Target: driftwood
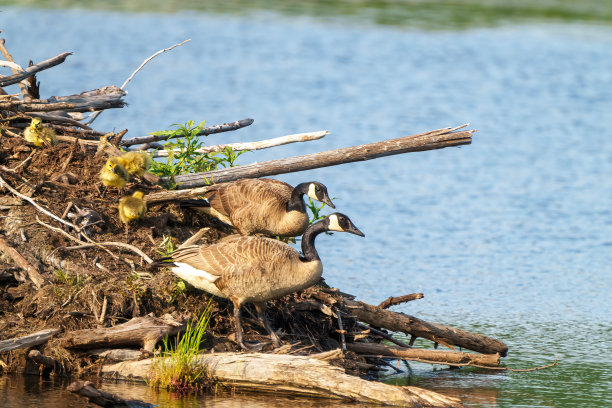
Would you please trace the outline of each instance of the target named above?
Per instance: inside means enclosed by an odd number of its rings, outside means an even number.
[[[16,250],[11,246],[4,239],[0,237],[0,251],[13,260],[16,265],[23,269],[26,273],[29,279],[35,284],[37,288],[41,288],[44,285],[45,281],[43,277],[37,269]]]
[[[157,318],[151,315],[143,317],[137,317],[132,319],[126,323],[108,328],[91,329],[79,330],[69,333],[63,338],[61,343],[62,347],[72,349],[94,349],[112,347],[133,346],[137,346],[141,347],[147,351],[152,352],[156,343],[161,339],[167,335],[172,336],[185,330],[187,324],[178,321],[168,314],[161,318]]]
[[[257,150],[264,149],[291,143],[312,141],[313,140],[319,140],[331,132],[324,130],[325,131],[310,132],[290,135],[253,142],[232,143],[208,146],[195,150],[196,153],[203,154],[217,151],[221,151],[227,148],[230,148],[236,151],[247,150]],[[178,150],[173,151],[163,150],[159,150],[153,153],[153,157],[168,157],[171,152],[178,152]]]
[[[88,355],[94,355],[99,357],[104,358],[109,361],[120,361],[137,360],[141,358],[144,354],[140,350],[128,349],[97,349],[88,351]]]
[[[42,112],[51,111],[80,112],[93,111],[114,108],[122,108],[126,104],[122,99],[127,93],[113,85],[98,89],[84,92],[80,94],[60,97],[54,97],[44,100],[33,100],[28,102],[17,100],[0,101],[0,110],[7,110],[17,112]]]
[[[28,357],[32,360],[39,365],[53,369],[55,369],[58,365],[56,361],[52,358],[44,355],[38,350],[32,350],[28,353]]]
[[[410,294],[404,295],[397,297],[391,296],[382,302],[378,306],[379,308],[386,309],[392,306],[396,305],[410,301],[421,299],[424,297],[423,293],[414,293]]]
[[[0,352],[6,352],[18,349],[33,347],[47,342],[51,337],[59,331],[59,329],[45,329],[32,334],[16,338],[0,341]]]
[[[0,88],[15,84],[35,74],[40,71],[47,69],[62,63],[72,53],[68,52],[63,53],[58,55],[57,56],[33,65],[25,69],[24,68],[24,72],[0,78]]]
[[[485,354],[493,354],[498,353],[503,357],[507,355],[508,347],[502,342],[490,337],[434,323],[427,322],[410,315],[390,311],[359,301],[354,301],[349,299],[345,299],[345,305],[356,318],[361,321],[377,327],[381,327],[396,332],[401,332],[428,339],[444,345],[454,345]]]
[[[386,156],[410,152],[430,150],[470,144],[473,130],[456,131],[466,125],[455,128],[446,128],[415,135],[373,143],[326,151],[302,156],[298,156],[205,172],[188,174],[176,176],[172,179],[164,178],[163,181],[168,184],[176,183],[178,189],[186,189],[203,186],[212,182],[217,183],[230,181],[242,178],[254,178],[300,171],[352,162],[368,160]]]
[[[345,374],[343,369],[331,365],[326,362],[304,356],[251,353],[215,353],[199,355],[198,362],[206,366],[206,373],[211,379],[234,389],[249,391],[272,392],[276,395],[302,396],[334,399],[407,407],[462,407],[458,399],[416,387],[400,387],[377,382],[373,382]],[[102,376],[109,378],[146,381],[155,368],[153,358],[134,362],[124,362],[102,367]]]
[[[146,408],[151,407],[151,408],[156,406],[154,405],[137,400],[126,400],[114,394],[96,389],[90,381],[75,381],[68,386],[67,390],[87,398],[90,402],[103,407],[129,407],[134,408],[141,407]]]
[[[0,51],[4,57],[7,62],[14,62],[12,55],[8,51],[5,46],[5,40],[3,37],[0,41]],[[20,89],[23,96],[24,100],[30,100],[31,96],[28,91],[28,88],[25,83],[19,81],[18,85]],[[24,71],[21,66],[19,70],[15,67],[11,67],[11,72],[16,75]]]
[[[353,343],[347,343],[347,349],[358,354],[379,356],[384,357],[397,357],[402,359],[418,361],[430,363],[460,366],[474,365],[475,366],[498,366],[500,357],[499,354],[478,354],[459,352],[409,348],[389,346],[377,343],[368,343],[357,342]]]
[[[230,131],[236,130],[250,125],[255,121],[252,119],[248,118],[233,122],[202,128],[197,134],[198,136],[207,135]],[[147,136],[137,137],[122,141],[119,145],[127,147],[140,144],[157,142],[158,141],[167,140],[173,138],[166,135],[153,135]],[[177,135],[173,137],[184,137],[181,135]]]

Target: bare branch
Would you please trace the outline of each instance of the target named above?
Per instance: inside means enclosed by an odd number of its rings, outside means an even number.
[[[47,69],[60,64],[64,62],[67,57],[73,53],[70,52],[65,52],[57,56],[33,65],[25,69],[24,72],[5,77],[0,78],[0,87],[5,87],[19,82],[35,74],[40,71]]]
[[[233,143],[209,146],[206,146],[194,151],[201,154],[217,151],[221,151],[228,147],[236,151],[245,150],[258,150],[298,142],[303,142],[320,139],[331,132],[325,130],[324,131],[320,131],[295,134],[269,139],[253,142]],[[168,157],[170,152],[167,150],[159,150],[154,153],[152,157]],[[178,150],[173,151],[178,153]]]
[[[198,136],[202,136],[236,130],[251,125],[254,121],[253,119],[247,118],[238,121],[202,128],[197,134]],[[129,146],[166,140],[173,138],[166,135],[152,135],[148,136],[136,137],[121,142],[121,146]],[[182,135],[178,135],[173,137],[183,137]]]

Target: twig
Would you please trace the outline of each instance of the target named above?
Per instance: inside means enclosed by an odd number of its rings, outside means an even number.
[[[122,85],[120,88],[124,89],[125,87],[142,68],[151,60],[158,55],[162,53],[184,44],[187,42],[191,41],[191,39],[187,39],[187,40],[164,49],[158,51],[154,54],[148,58],[144,60],[141,64],[128,78]],[[99,111],[92,115],[92,119],[87,122],[87,125],[91,125],[95,119],[99,116],[102,111]]]
[[[153,260],[149,257],[146,254],[136,247],[129,244],[118,242],[99,242],[88,244],[81,241],[82,245],[75,246],[69,247],[60,247],[55,250],[76,250],[83,249],[100,246],[113,246],[128,249],[143,258],[149,264],[153,263]]]
[[[103,324],[106,315],[107,309],[108,300],[105,294],[103,301],[103,303],[100,315],[99,322],[99,323]]]
[[[54,57],[31,66],[25,69],[23,73],[20,73],[5,77],[0,78],[0,87],[3,87],[17,83],[35,74],[40,71],[47,69],[62,63],[68,56],[72,54],[71,52],[65,52]]]
[[[397,305],[406,302],[423,298],[424,297],[423,293],[411,293],[413,294],[402,295],[404,296],[395,297],[391,296],[379,304],[378,307],[385,309],[389,308],[391,306]]]
[[[345,332],[343,328],[342,319],[340,311],[336,308],[334,308],[337,316],[337,319],[339,328],[339,332],[341,341],[342,351],[346,353],[347,347],[346,349],[345,333],[344,335]]]
[[[195,150],[196,153],[203,154],[217,151],[221,151],[227,148],[237,151],[246,150],[259,150],[292,143],[304,142],[321,139],[331,132],[324,130],[322,131],[310,132],[290,135],[274,138],[253,142],[234,143],[206,146]],[[168,157],[171,152],[174,153],[179,151],[177,150],[158,150],[153,155],[153,157]]]
[[[206,227],[202,228],[191,237],[189,238],[180,245],[179,244],[178,248],[181,248],[195,244],[204,234],[210,230],[210,227]]]
[[[5,43],[5,39],[0,39],[0,51],[5,58],[7,63],[11,63],[15,66],[10,66],[12,74],[18,74],[26,71],[22,67],[15,63],[13,58],[6,48]],[[25,101],[31,99],[27,87],[23,82],[19,82],[19,87]]]
[[[253,119],[247,118],[238,121],[202,128],[197,134],[197,136],[202,136],[235,130],[249,126],[255,121]],[[151,143],[164,140],[163,141],[184,136],[180,134],[174,136],[162,135],[156,135],[137,137],[120,142],[122,146],[130,146],[147,143]]]

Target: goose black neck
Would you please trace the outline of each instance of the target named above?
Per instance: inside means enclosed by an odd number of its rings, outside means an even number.
[[[308,192],[309,183],[301,183],[294,188],[292,192],[291,198],[287,204],[287,211],[298,211],[303,212],[306,210],[304,202],[302,196]]]
[[[323,232],[327,231],[325,224],[322,220],[309,226],[303,235],[301,244],[303,253],[302,258],[305,261],[311,261],[320,259],[316,250],[314,243],[316,236]]]

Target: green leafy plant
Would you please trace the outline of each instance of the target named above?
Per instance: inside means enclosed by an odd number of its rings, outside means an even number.
[[[159,255],[165,258],[165,257],[169,257],[172,253],[177,247],[177,246],[174,242],[170,236],[163,235],[162,242],[158,245],[158,249],[156,251]]]
[[[185,333],[176,336],[174,342],[169,341],[167,336],[163,341],[162,354],[155,354],[152,374],[149,382],[151,386],[158,388],[166,388],[170,390],[186,393],[198,391],[210,384],[205,372],[205,367],[197,361],[197,356],[212,314],[212,305],[210,301],[195,325],[188,324]]]
[[[309,224],[313,224],[315,222],[324,218],[326,217],[320,213],[322,209],[327,205],[324,203],[316,204],[309,196],[308,201],[308,203],[306,203],[307,210],[308,208],[312,214],[312,216],[309,222]],[[335,196],[332,200],[336,200]]]
[[[150,134],[158,136],[163,136],[168,138],[163,148],[168,151],[169,155],[165,160],[161,161],[154,160],[151,167],[150,172],[161,177],[169,177],[182,174],[211,171],[221,168],[237,166],[235,162],[237,158],[249,150],[235,151],[229,147],[226,147],[221,151],[206,153],[201,153],[196,151],[204,146],[199,133],[205,127],[205,120],[197,125],[191,120],[184,124],[173,124],[177,129],[152,132]]]

